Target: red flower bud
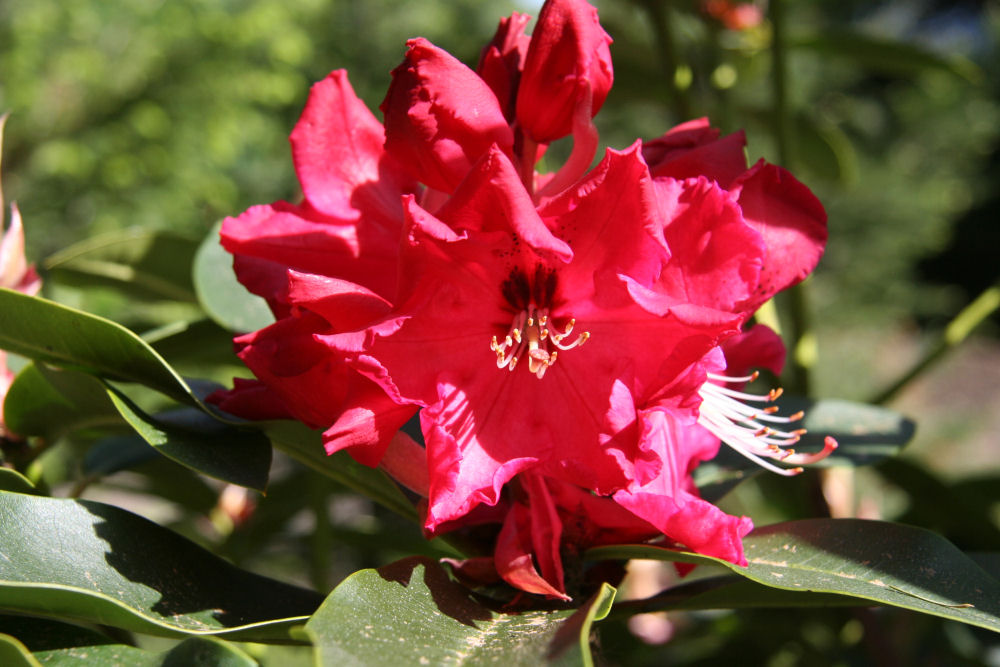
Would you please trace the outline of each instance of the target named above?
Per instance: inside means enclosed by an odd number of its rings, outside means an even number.
[[[542,9],[528,49],[517,97],[516,113],[517,121],[532,140],[539,143],[547,143],[568,135],[572,132],[574,111],[581,104],[588,104],[591,118],[600,109],[612,85],[613,75],[609,46],[612,40],[600,26],[596,9],[581,0],[548,0]]]
[[[509,155],[513,142],[513,134],[493,92],[477,74],[445,51],[421,37],[408,42],[409,49],[404,62],[392,72],[393,79],[381,108],[385,116],[387,152],[407,167],[416,178],[432,188],[451,193],[470,170],[472,164],[495,143]]]
[[[529,44],[531,38],[523,32],[531,16],[514,12],[510,17],[501,19],[493,39],[482,50],[477,72],[494,92],[508,121],[513,121],[514,117],[517,91]]]

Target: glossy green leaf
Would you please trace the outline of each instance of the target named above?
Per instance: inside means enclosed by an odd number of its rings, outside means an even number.
[[[973,62],[956,55],[943,55],[914,43],[870,35],[851,30],[826,28],[790,39],[790,47],[815,51],[826,57],[844,58],[870,70],[899,75],[913,75],[929,70],[944,71],[973,82],[981,80],[982,72]]]
[[[75,286],[110,286],[141,298],[158,298],[179,301],[195,301],[194,287],[191,280],[190,271],[198,244],[193,240],[169,232],[139,228],[131,228],[90,238],[66,248],[47,258],[43,264],[56,281]]]
[[[0,347],[34,359],[63,367],[75,368],[107,378],[140,383],[183,402],[198,404],[187,384],[156,352],[137,335],[114,322],[40,298],[28,296],[12,290],[0,289]]]
[[[870,602],[849,596],[827,593],[819,593],[808,591],[793,591],[770,587],[736,575],[713,576],[682,583],[649,598],[630,600],[616,603],[610,615],[618,617],[659,611],[744,609],[855,606],[868,606]]]
[[[250,293],[237,281],[233,268],[233,258],[221,245],[219,239],[221,223],[217,223],[198,248],[193,267],[193,279],[199,302],[208,314],[222,327],[235,332],[246,332],[260,329],[274,322],[274,318],[264,299]]]
[[[808,467],[853,466],[871,465],[895,455],[912,439],[915,429],[914,422],[896,412],[882,407],[836,399],[816,400],[790,397],[779,401],[780,414],[787,415],[802,410],[806,415],[797,425],[808,431],[795,446],[795,450],[805,452],[822,450],[825,436],[833,436],[840,446],[832,455]],[[694,478],[703,498],[713,503],[739,483],[764,470],[756,464],[723,445],[715,459],[701,465],[694,473]]]
[[[417,520],[417,514],[413,505],[394,482],[380,470],[367,467],[354,461],[347,452],[341,451],[328,456],[324,449],[319,432],[310,429],[298,422],[288,421],[275,421],[261,424],[274,446],[307,466],[347,487],[364,495],[402,516]]]
[[[215,478],[263,492],[266,488],[271,462],[272,448],[269,440],[257,430],[236,427],[219,422],[203,412],[190,408],[169,411],[153,416],[147,415],[120,393],[111,391],[107,394],[121,415],[141,437],[163,455],[187,467]]]
[[[79,620],[164,636],[219,634],[252,641],[289,641],[288,628],[305,621],[322,600],[313,592],[241,570],[182,537],[147,520],[116,507],[89,501],[47,498],[0,492],[0,525],[4,525],[4,538],[0,545],[0,610]]]
[[[737,574],[764,585],[787,590],[845,595],[879,604],[895,606],[1000,631],[1000,583],[945,539],[927,530],[901,524],[853,519],[807,519],[757,528],[743,540],[748,564],[746,568],[703,555],[647,545],[597,547],[586,552],[589,559],[643,558],[725,566]]]
[[[122,419],[107,396],[102,384],[92,376],[76,371],[59,369],[39,364],[31,363],[24,367],[16,377],[9,390],[3,403],[5,423],[15,432],[25,436],[44,436],[51,441],[74,430],[122,424]]]
[[[0,627],[10,633],[29,651],[29,655],[45,666],[112,665],[126,665],[130,667],[155,667],[197,665],[217,667],[252,667],[257,663],[233,645],[212,637],[187,637],[169,650],[156,652],[121,643],[96,631],[67,623],[34,617],[0,616]]]
[[[0,466],[0,490],[19,493],[34,494],[37,492],[33,483],[26,477],[15,470]]]
[[[537,611],[518,613],[500,613],[477,602],[469,591],[449,578],[444,569],[434,561],[420,557],[411,557],[377,569],[366,569],[351,575],[334,590],[304,628],[316,648],[317,664],[327,666],[382,664],[431,665],[464,665],[502,663],[508,665],[536,665],[543,664],[590,665],[589,637],[592,622],[607,615],[615,590],[607,585],[577,610]]]
[[[15,637],[5,634],[0,633],[0,665],[7,667],[41,667],[41,663],[31,655],[30,651]]]

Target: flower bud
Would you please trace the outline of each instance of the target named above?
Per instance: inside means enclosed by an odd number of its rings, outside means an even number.
[[[515,12],[509,17],[501,19],[493,39],[482,50],[477,72],[494,92],[508,121],[514,120],[517,91],[531,37],[524,32],[530,16]]]
[[[568,135],[573,130],[573,117],[578,104],[590,104],[589,113],[592,118],[601,107],[612,85],[613,75],[609,46],[612,40],[600,26],[596,9],[581,0],[549,0],[543,7],[531,39],[517,96],[516,115],[519,124],[534,142],[547,143]]]
[[[421,37],[408,42],[409,49],[404,62],[392,72],[393,79],[385,99],[380,107],[385,116],[386,150],[401,163],[405,165],[417,179],[432,188],[450,193],[467,174],[472,164],[495,143],[509,155],[513,144],[513,135],[493,91],[478,75],[451,55]]]

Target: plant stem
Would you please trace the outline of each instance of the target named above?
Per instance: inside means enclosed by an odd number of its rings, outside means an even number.
[[[769,5],[769,14],[772,25],[772,41],[771,45],[772,63],[773,125],[778,163],[790,170],[794,159],[791,136],[791,116],[788,98],[788,75],[786,51],[787,38],[783,0],[770,0]],[[809,395],[811,391],[810,370],[815,361],[815,338],[811,328],[807,295],[803,284],[797,284],[786,291],[785,299],[787,318],[786,342],[792,352],[788,371],[787,388],[800,395]]]
[[[946,327],[940,339],[905,373],[895,382],[872,399],[873,404],[882,404],[891,400],[906,386],[942,357],[947,352],[962,342],[985,320],[1000,308],[1000,282],[986,289],[971,303],[956,315]]]
[[[691,117],[691,106],[686,87],[682,88],[678,83],[677,75],[680,64],[676,46],[668,17],[668,2],[664,0],[641,0],[640,4],[649,15],[655,42],[658,50],[672,109],[677,121],[681,122]]]

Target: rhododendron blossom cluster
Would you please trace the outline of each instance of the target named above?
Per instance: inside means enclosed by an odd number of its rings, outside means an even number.
[[[345,449],[359,462],[382,467],[426,498],[425,530],[429,536],[476,524],[497,526],[494,558],[462,567],[494,573],[524,591],[565,599],[564,556],[594,545],[657,538],[743,565],[742,537],[753,527],[749,518],[730,516],[699,497],[690,472],[725,443],[774,470],[787,470],[764,459],[800,465],[828,453],[796,454],[790,448],[801,432],[767,405],[774,396],[755,397],[740,391],[754,367],[780,371],[785,349],[773,331],[748,324],[755,310],[778,291],[803,279],[817,263],[826,240],[825,212],[810,191],[779,166],[745,163],[743,133],[722,136],[704,120],[690,121],[653,140],[611,150],[591,169],[599,138],[592,122],[613,84],[610,44],[593,8],[580,0],[546,1],[530,37],[524,14],[504,19],[473,70],[425,39],[410,40],[404,62],[393,71],[380,123],[356,96],[340,70],[315,85],[290,142],[304,200],[254,207],[223,224],[222,243],[234,256],[237,275],[246,288],[268,300],[277,322],[236,339],[238,354],[257,377],[213,398],[227,411],[252,418],[292,417],[322,431],[328,452]],[[547,144],[569,135],[574,143],[571,156],[552,173],[537,173]],[[417,414],[424,446],[398,433]]]

